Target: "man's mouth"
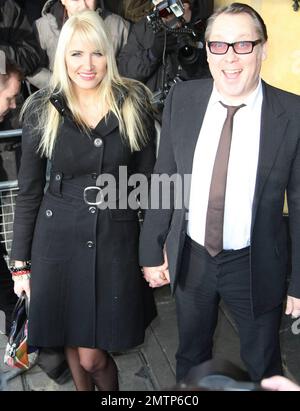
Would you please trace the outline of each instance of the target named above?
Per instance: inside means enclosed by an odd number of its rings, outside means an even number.
[[[223,73],[225,77],[229,80],[233,80],[237,79],[242,72],[242,69],[230,69],[232,70],[227,69],[229,70],[223,70]]]

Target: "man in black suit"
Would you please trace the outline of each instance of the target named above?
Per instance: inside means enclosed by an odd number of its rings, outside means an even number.
[[[140,259],[146,279],[153,288],[170,282],[176,300],[179,334],[179,347],[176,355],[178,380],[182,379],[191,367],[211,358],[214,331],[216,326],[219,300],[223,299],[235,321],[239,332],[242,358],[252,379],[257,381],[264,377],[282,373],[279,339],[279,329],[283,300],[288,292],[286,314],[300,317],[300,97],[267,85],[260,77],[261,65],[266,56],[267,31],[261,16],[249,6],[238,2],[217,11],[209,20],[206,35],[208,61],[214,81],[198,80],[178,84],[171,90],[165,107],[159,155],[154,173],[176,177],[174,197],[177,201],[170,208],[148,209],[141,234]],[[286,189],[288,195],[290,230],[292,245],[292,271],[288,291],[286,287],[287,259],[287,241],[282,212]],[[179,205],[183,177],[187,182],[184,192],[188,193],[186,204]]]

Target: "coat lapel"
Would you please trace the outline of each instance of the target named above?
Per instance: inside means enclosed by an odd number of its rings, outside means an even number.
[[[209,99],[211,95],[213,86],[213,82],[209,81],[206,85],[206,87],[202,87],[198,92],[194,98],[192,98],[186,108],[188,112],[185,119],[181,118],[186,128],[185,134],[185,138],[180,137],[180,143],[179,147],[182,154],[179,157],[181,158],[182,162],[181,166],[184,174],[191,174],[192,172],[194,153],[196,145],[202,125],[204,117],[207,107]]]
[[[275,162],[278,151],[284,139],[288,120],[284,115],[284,110],[273,93],[271,87],[264,82],[263,83],[263,99],[261,119],[261,124],[260,143],[258,165],[256,179],[255,193],[254,196],[252,212],[252,230],[254,225],[257,210],[264,186]]]
[[[111,133],[115,128],[119,127],[119,123],[117,118],[114,113],[110,112],[109,112],[107,116],[102,119],[101,120],[98,124],[94,130],[95,133],[103,137]]]

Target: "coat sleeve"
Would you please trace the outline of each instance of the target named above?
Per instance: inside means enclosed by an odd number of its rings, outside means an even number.
[[[47,51],[47,38],[46,40],[47,31],[45,31],[45,27],[48,23],[43,17],[39,19],[34,23],[34,32],[38,41],[40,46],[41,56],[41,60],[40,69],[36,70],[34,74],[30,76],[27,76],[27,80],[34,86],[39,89],[41,89],[48,86],[51,78],[52,73],[49,68],[50,64],[49,57]]]
[[[12,61],[18,64],[23,71],[25,75],[31,74],[39,67],[40,61],[40,49],[31,27],[26,17],[18,5],[10,0],[6,0],[2,11],[3,15],[0,25],[2,34],[0,37],[0,49],[4,51],[7,58]]]
[[[139,252],[140,257],[140,265],[149,267],[158,266],[164,263],[163,249],[169,229],[174,207],[174,195],[173,184],[170,185],[170,206],[165,208],[162,196],[160,196],[162,190],[158,189],[158,185],[153,182],[158,178],[164,176],[168,178],[175,174],[177,169],[172,143],[172,103],[175,87],[173,87],[169,93],[166,103],[163,115],[162,127],[158,157],[157,161],[155,165],[151,183],[150,201],[149,208],[146,212],[145,218],[141,232]]]
[[[289,183],[287,189],[289,217],[289,228],[291,240],[292,254],[292,271],[288,291],[288,295],[296,298],[300,298],[300,260],[299,256],[300,244],[300,130],[299,118],[297,119],[298,128],[297,126],[299,136],[298,141],[297,150],[295,154],[290,173]]]
[[[109,13],[104,19],[104,21],[109,31],[110,36],[111,35],[115,55],[116,59],[122,48],[126,45],[129,33],[130,23],[118,15]]]
[[[13,240],[11,258],[15,260],[30,260],[31,256],[31,247],[35,223],[43,195],[46,179],[46,171],[47,159],[41,156],[37,151],[40,137],[34,129],[35,120],[33,115],[25,116],[22,134],[22,152],[21,163],[18,177],[19,191],[16,204],[13,233]]]
[[[160,66],[160,60],[155,58],[150,52],[150,48],[154,40],[154,35],[144,20],[142,20],[133,26],[128,38],[127,44],[126,45],[121,52],[117,60],[120,73],[123,76],[141,81],[145,83]]]

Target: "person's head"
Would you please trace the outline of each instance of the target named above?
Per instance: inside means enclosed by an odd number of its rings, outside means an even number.
[[[20,69],[16,66],[12,64],[7,62],[6,65],[6,74],[0,74],[0,123],[4,120],[5,115],[11,110],[16,108],[16,98],[20,91],[22,77],[22,73]]]
[[[63,6],[65,7],[68,17],[70,17],[79,12],[81,12],[85,10],[90,10],[94,11],[96,9],[97,1],[98,0],[60,0]]]
[[[62,95],[75,121],[83,131],[89,135],[90,131],[87,120],[83,118],[80,107],[81,103],[99,107],[99,114],[103,111],[113,112],[119,122],[120,133],[128,143],[132,151],[139,150],[147,140],[149,131],[145,129],[146,125],[140,120],[146,112],[151,110],[150,99],[150,91],[140,83],[120,77],[117,67],[113,48],[103,20],[97,12],[88,10],[77,14],[69,18],[63,26],[59,38],[54,61],[53,72],[49,88],[45,92],[31,96],[27,99],[22,109],[25,122],[27,112],[38,111],[37,131],[42,134],[41,142],[39,148],[42,154],[51,158],[53,151],[61,120],[60,114],[50,101],[52,94]]]
[[[266,47],[268,36],[265,24],[261,16],[251,7],[245,4],[239,3],[233,3],[231,5],[218,10],[208,19],[207,27],[205,35],[207,55],[210,70],[214,79],[215,85],[220,94],[230,102],[234,104],[238,104],[252,92],[257,86],[259,81],[262,62],[266,57]],[[227,44],[235,43],[234,47]]]
[[[186,22],[190,22],[192,17],[192,0],[184,0],[183,3],[184,9],[184,13],[183,17]]]
[[[91,92],[95,91],[100,88],[111,87],[112,81],[119,78],[114,55],[102,18],[96,12],[90,11],[86,11],[73,16],[66,22],[62,28],[58,43],[54,62],[53,75],[53,87],[63,92],[70,99],[71,95],[89,90]]]

